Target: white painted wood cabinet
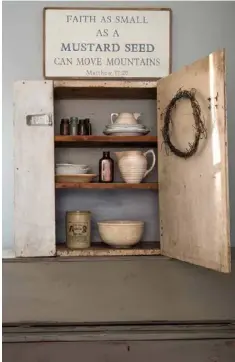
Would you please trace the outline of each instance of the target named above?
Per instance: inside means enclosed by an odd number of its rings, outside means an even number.
[[[55,254],[55,203],[54,168],[54,158],[53,95],[53,83],[50,81],[17,81],[14,86],[14,157],[15,161],[14,176],[15,189],[14,198],[14,228],[15,250],[16,256],[34,257],[41,256],[50,256]],[[47,115],[51,121],[51,125],[39,126],[26,124],[30,121],[28,116]]]
[[[83,80],[65,81],[16,81],[14,92],[15,166],[15,251],[17,257],[56,256],[56,203],[54,173],[55,159],[55,146],[54,129],[58,129],[55,120],[55,102],[59,99],[67,100],[74,99],[155,99],[157,126],[158,181],[159,209],[155,216],[160,225],[160,249],[156,240],[152,247],[136,255],[164,255],[222,272],[230,272],[231,266],[230,253],[227,142],[227,134],[225,82],[225,51],[218,51],[158,81],[87,81]],[[163,126],[164,118],[162,114],[169,102],[180,88],[196,90],[196,96],[201,108],[207,132],[207,139],[200,140],[198,153],[186,160],[165,152],[161,130]],[[177,110],[174,114],[174,127],[172,127],[172,140],[180,147],[185,148],[194,135],[192,110],[188,101],[182,101],[177,106]],[[91,248],[86,255],[104,255]],[[156,181],[154,186],[140,186],[147,192],[148,188],[156,189]],[[130,250],[126,255],[137,254]],[[129,189],[129,197],[133,190]],[[35,120],[38,124],[31,125]],[[136,144],[132,147],[142,147]],[[110,142],[109,147],[115,146]]]

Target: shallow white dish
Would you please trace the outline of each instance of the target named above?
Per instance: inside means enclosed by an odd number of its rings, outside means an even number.
[[[102,221],[97,223],[100,236],[103,242],[113,247],[120,248],[127,248],[135,245],[140,241],[143,234],[144,228],[144,221],[118,220],[109,220],[111,221],[105,220],[107,221]]]
[[[110,125],[106,126],[106,127],[103,132],[106,135],[125,136],[132,136],[145,135],[149,133],[150,131],[150,129],[149,129],[145,126],[137,124],[138,125]]]
[[[89,166],[85,165],[69,164],[56,164],[55,171],[56,175],[69,175],[84,174],[88,173],[90,169]]]
[[[61,183],[90,183],[94,177],[95,178],[98,175],[96,174],[79,174],[75,175],[55,175],[55,178],[56,182]]]
[[[142,128],[134,127],[107,127],[103,130],[106,132],[115,132],[115,131],[119,132],[128,131],[126,132],[133,131],[142,132],[150,130],[146,127]]]
[[[105,126],[107,127],[105,128],[118,128],[116,129],[121,128],[131,128],[135,129],[137,128],[139,129],[146,128],[146,126],[139,124],[110,124]]]
[[[107,133],[109,134],[103,133],[108,136],[113,136],[111,135],[116,136],[140,136],[144,135],[143,136],[147,134],[145,133],[129,132],[118,132],[114,133]]]
[[[132,131],[126,130],[114,130],[112,131],[106,130],[102,132],[106,135],[123,136],[136,136],[145,135],[149,133],[151,131],[147,130],[130,130]]]

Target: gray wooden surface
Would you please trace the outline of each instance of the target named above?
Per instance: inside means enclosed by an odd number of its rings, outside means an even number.
[[[93,260],[73,258],[69,260],[56,258],[48,259],[30,259],[23,261],[3,261],[3,323],[12,323],[37,322],[44,323],[53,322],[57,323],[108,322],[172,321],[235,320],[235,264],[233,259],[232,273],[227,275],[197,267],[181,262],[162,257],[147,257],[117,258],[113,257],[108,259],[100,258]]]
[[[235,323],[212,323],[197,324],[195,323],[179,324],[163,324],[155,323],[145,324],[143,323],[138,325],[127,323],[121,325],[107,324],[99,324],[95,325],[91,324],[73,325],[60,325],[56,324],[52,325],[11,325],[3,326],[3,343],[52,342],[83,342],[132,341],[146,341],[184,340],[207,339],[235,339]]]
[[[225,339],[227,340],[205,340],[183,341],[141,341],[107,342],[100,343],[92,342],[79,342],[75,343],[71,342],[43,343],[18,343],[14,344],[3,343],[3,362],[63,362],[68,360],[70,362],[80,361],[95,362],[144,362],[142,361],[154,362],[158,361],[165,362],[234,362],[235,358],[235,340]]]

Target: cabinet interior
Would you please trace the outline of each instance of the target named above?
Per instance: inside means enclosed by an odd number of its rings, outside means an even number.
[[[76,86],[76,81],[55,83],[54,94],[55,152],[55,162],[88,164],[91,168],[91,172],[98,175],[98,164],[104,150],[109,150],[115,163],[114,184],[98,184],[98,176],[92,183],[78,186],[80,187],[56,184],[55,194],[56,198],[56,227],[57,255],[64,256],[94,256],[99,255],[103,256],[120,255],[160,255],[159,242],[158,196],[157,187],[157,164],[152,172],[140,184],[133,186],[124,183],[121,178],[114,152],[122,150],[143,150],[154,149],[157,157],[157,149],[156,134],[157,130],[156,83],[152,82],[137,82],[136,84],[112,82],[104,82],[97,86],[88,86],[79,82],[80,86]],[[143,220],[145,224],[145,230],[141,243],[130,249],[117,249],[111,248],[102,243],[98,232],[97,221],[114,219]],[[116,112],[137,112],[141,113],[141,122],[150,128],[151,132],[147,135],[130,142],[120,136],[118,142],[103,134],[104,126],[110,123],[110,114]],[[80,250],[68,250],[65,245],[66,235],[65,218],[66,212],[76,210],[91,210],[91,248]],[[72,137],[67,136],[60,136],[60,122],[62,118],[68,118],[75,115],[79,118],[90,118],[92,126],[92,136],[70,142]],[[148,165],[152,162],[150,157]]]

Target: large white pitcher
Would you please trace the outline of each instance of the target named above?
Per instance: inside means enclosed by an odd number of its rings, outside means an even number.
[[[155,154],[153,150],[149,150],[145,152],[137,151],[131,151],[115,152],[116,157],[117,155],[119,169],[123,179],[127,183],[139,183],[152,171],[154,167],[156,162],[156,158]],[[151,167],[147,170],[147,154],[149,154],[151,153],[153,157],[153,161]]]

